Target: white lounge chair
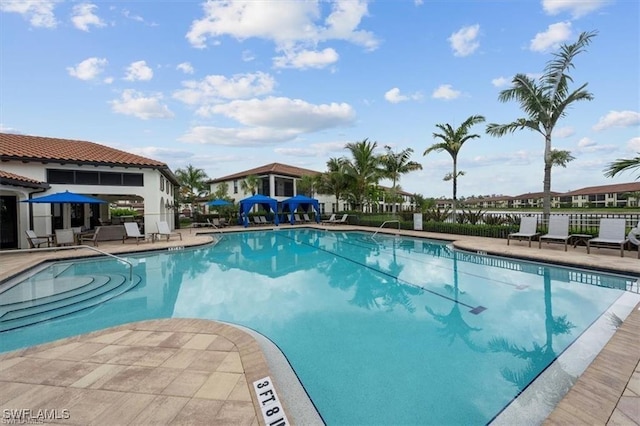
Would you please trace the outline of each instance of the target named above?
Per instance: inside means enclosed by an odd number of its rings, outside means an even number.
[[[336,214],[334,214],[336,213],[332,214],[328,220],[324,221],[321,222],[323,223],[334,223],[336,220]]]
[[[638,257],[640,260],[640,220],[636,226],[636,227],[632,228],[629,233],[627,237],[631,243],[637,246],[638,250]]]
[[[47,236],[37,236],[33,230],[26,230],[27,238],[30,248],[40,248],[41,244],[46,244],[47,247],[49,247],[51,243],[51,238]]]
[[[334,221],[329,220],[329,223],[336,225],[340,223],[347,223],[347,218],[348,220],[349,216],[346,212],[345,214],[343,214],[341,218],[333,220]]]
[[[57,246],[74,245],[76,244],[76,240],[73,229],[55,229],[55,242]]]
[[[303,216],[304,222],[310,222],[312,221],[307,213],[304,213]]]
[[[564,242],[564,250],[566,253],[568,242],[571,237],[569,234],[569,216],[552,215],[549,219],[549,224],[548,233],[540,236],[539,241],[539,249],[543,241],[550,242]]]
[[[605,219],[600,220],[599,234],[598,237],[587,240],[587,252],[589,255],[591,247],[605,247],[618,246],[620,249],[620,253],[621,257],[624,257],[624,245],[629,241],[625,235],[625,219]]]
[[[137,223],[133,222],[125,222],[124,225],[126,234],[122,238],[122,243],[124,244],[126,239],[135,238],[137,246],[140,240],[145,241],[151,237],[147,236],[140,233]]]
[[[180,240],[182,240],[182,234],[180,233],[172,233],[166,221],[158,221],[157,224],[158,232],[154,234],[154,240],[156,235],[158,238],[162,237],[166,237],[166,240],[169,241],[170,237],[175,236],[179,236]]]
[[[521,220],[519,231],[515,233],[508,234],[507,240],[510,245],[510,239],[524,240],[528,240],[529,244],[529,247],[531,247],[531,242],[533,238],[540,235],[540,233],[536,232],[537,224],[537,218],[533,216],[529,216],[525,217],[522,217]]]

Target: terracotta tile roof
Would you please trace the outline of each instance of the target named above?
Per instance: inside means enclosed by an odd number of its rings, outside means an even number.
[[[266,165],[236,173],[231,175],[226,176],[210,180],[209,183],[214,183],[243,178],[252,175],[256,175],[275,174],[299,178],[305,175],[317,175],[321,172],[289,165],[278,163],[272,163]]]
[[[529,193],[518,195],[511,198],[513,199],[536,199],[543,198],[544,196],[544,192],[536,192],[534,193]],[[551,196],[554,197],[562,195],[561,193],[557,192],[551,191]]]
[[[587,187],[572,191],[562,194],[564,196],[585,195],[611,193],[616,193],[633,192],[640,191],[640,182],[630,182],[632,183],[615,184],[599,186]]]
[[[15,134],[0,133],[0,156],[3,160],[7,159],[41,161],[48,160],[54,160],[67,163],[81,162],[95,164],[131,166],[141,166],[162,168],[168,166],[164,163],[92,142]]]
[[[12,173],[6,171],[0,170],[0,184],[3,184],[15,186],[19,186],[31,188],[48,188],[49,184],[30,178],[22,176]]]

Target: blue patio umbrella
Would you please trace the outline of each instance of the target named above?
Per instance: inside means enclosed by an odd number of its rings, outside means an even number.
[[[28,203],[66,203],[89,204],[97,204],[106,203],[108,202],[97,198],[71,192],[67,191],[52,194],[41,197],[25,200],[21,201]]]
[[[223,199],[215,199],[207,203],[208,206],[217,207],[221,206],[225,206],[232,205],[232,203]]]

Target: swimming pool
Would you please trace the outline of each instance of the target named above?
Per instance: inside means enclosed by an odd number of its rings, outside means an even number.
[[[226,234],[215,247],[129,256],[134,263],[134,281],[121,280],[127,269],[113,260],[61,262],[41,271],[2,294],[0,349],[4,351],[133,321],[172,317],[192,317],[223,320],[252,328],[269,337],[283,350],[327,424],[484,424],[492,419],[633,284],[635,279],[457,251],[442,242],[351,232],[332,232],[304,229]],[[48,319],[60,311],[60,289],[82,310],[56,319]],[[17,305],[18,293],[33,295],[43,303]],[[110,282],[114,290],[96,293]],[[45,321],[24,327],[35,320]]]

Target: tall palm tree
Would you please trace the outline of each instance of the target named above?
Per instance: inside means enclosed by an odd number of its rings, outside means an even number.
[[[370,142],[367,138],[359,142],[347,143],[345,148],[349,150],[353,159],[348,159],[345,164],[345,171],[351,182],[351,186],[350,190],[355,206],[364,212],[364,200],[368,187],[377,183],[380,178],[383,174],[380,161],[380,157],[374,153],[377,146],[377,142]]]
[[[258,176],[254,175],[248,175],[245,179],[241,181],[240,186],[244,193],[250,193],[255,196],[258,191],[258,188],[260,184],[261,180]]]
[[[335,211],[339,211],[339,200],[346,191],[348,187],[348,179],[345,170],[346,158],[330,158],[327,163],[328,171],[322,174],[318,188],[318,192],[322,194],[330,194],[336,196]]]
[[[620,173],[624,171],[628,171],[634,169],[640,169],[640,155],[636,157],[629,159],[619,159],[609,164],[605,170],[605,177],[613,177]],[[639,173],[635,180],[640,179],[640,173]]]
[[[205,171],[190,164],[185,168],[180,168],[176,169],[175,174],[181,186],[180,194],[182,199],[181,202],[189,203],[194,211],[196,199],[208,193],[208,186],[207,182],[208,177]]]
[[[453,180],[453,213],[452,215],[454,223],[456,221],[457,205],[457,178],[465,173],[457,171],[457,159],[460,151],[465,142],[471,139],[480,138],[479,134],[468,134],[470,128],[474,125],[485,121],[485,117],[478,115],[474,115],[469,117],[458,127],[454,129],[450,124],[436,124],[436,127],[440,129],[443,133],[433,133],[434,139],[439,139],[442,141],[432,145],[425,150],[423,154],[425,156],[433,151],[440,152],[445,151],[452,157],[453,163],[453,172],[445,176],[445,180]]]
[[[394,201],[392,212],[395,214],[397,207],[395,200],[396,200],[397,184],[399,182],[401,175],[418,170],[422,170],[422,165],[414,161],[410,161],[410,157],[413,152],[413,148],[407,148],[399,152],[394,152],[390,146],[386,145],[384,147],[386,151],[381,158],[385,177],[392,180],[391,196]]]
[[[554,58],[547,63],[543,74],[538,81],[531,78],[524,74],[517,74],[512,81],[512,87],[501,91],[499,95],[499,101],[506,102],[516,100],[527,117],[517,119],[511,123],[503,124],[490,123],[487,127],[486,132],[493,136],[500,137],[518,130],[527,129],[535,131],[544,136],[545,142],[544,156],[543,213],[545,218],[549,217],[551,204],[551,170],[553,165],[552,142],[552,133],[560,118],[564,117],[569,106],[578,101],[593,99],[593,95],[586,90],[587,82],[570,93],[568,85],[573,81],[568,72],[573,66],[573,59],[589,45],[596,32],[582,32],[575,43],[568,45],[564,44],[560,47],[560,51],[553,54]]]

